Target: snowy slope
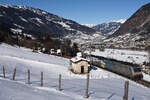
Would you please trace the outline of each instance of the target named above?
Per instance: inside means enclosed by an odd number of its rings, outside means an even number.
[[[49,100],[50,98],[54,98],[58,100],[75,100],[75,99],[61,93],[60,93],[56,90],[49,88],[41,88],[35,87],[28,85],[26,85],[22,83],[9,81],[10,80],[4,80],[0,79],[1,90],[2,90],[4,91],[0,93],[0,99],[3,100]],[[9,96],[6,96],[6,94],[9,94]]]
[[[84,98],[83,97],[85,93],[85,85],[86,81],[85,79],[86,75],[76,75],[68,71],[69,61],[69,60],[62,58],[48,55],[44,54],[32,53],[30,49],[14,47],[5,44],[1,44],[0,47],[0,76],[2,76],[2,66],[5,66],[6,70],[6,79],[0,78],[0,100],[47,100],[51,99],[60,100],[88,100]],[[123,96],[123,89],[124,83],[126,79],[123,78],[112,73],[99,69],[96,68],[91,71],[90,76],[89,99],[90,100],[121,100]],[[150,96],[150,89],[149,89],[130,81],[129,92],[129,98],[130,100],[134,97],[135,100],[149,100]],[[60,93],[57,89],[58,85],[58,74],[62,74],[62,90]],[[30,85],[24,84],[26,83],[27,69],[31,69],[31,83]],[[43,71],[44,73],[44,87],[40,87],[40,72]],[[16,74],[16,81],[9,80],[11,79],[13,70],[16,66],[17,71]]]
[[[0,64],[3,65],[13,68],[15,67],[18,68],[19,71],[22,71],[22,69],[27,70],[27,69],[36,70],[36,72],[38,75],[40,71],[44,71],[48,73],[52,78],[57,77],[58,74],[62,74],[64,77],[62,78],[75,78],[79,79],[84,78],[86,77],[83,75],[75,75],[71,73],[68,70],[69,64],[69,60],[64,58],[53,56],[51,56],[46,54],[32,53],[30,49],[20,48],[16,47],[16,48],[13,47],[8,45],[2,44],[0,47],[0,51],[4,51],[2,52],[0,52]],[[96,75],[94,69],[91,73],[91,77],[95,79],[103,77],[107,77],[109,73],[97,74]],[[95,71],[97,71],[97,73],[101,73],[103,72],[100,69]],[[115,77],[116,78],[117,76],[113,74],[111,78]],[[10,66],[10,65],[14,65],[15,66]],[[40,67],[41,66],[43,67]],[[48,66],[50,67],[47,67]]]

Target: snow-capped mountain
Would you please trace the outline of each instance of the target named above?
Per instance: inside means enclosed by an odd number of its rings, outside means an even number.
[[[97,25],[98,24],[81,24],[83,25],[91,28]]]
[[[111,35],[112,34],[117,30],[118,30],[121,25],[126,21],[124,20],[119,20],[117,21],[113,20],[115,21],[110,21],[105,23],[99,24],[93,27],[92,28],[99,32],[103,33],[101,34],[108,36],[106,35]]]
[[[126,20],[125,19],[122,19],[118,20],[113,20],[110,22],[117,22],[122,24],[125,23]]]
[[[77,33],[87,34],[91,35],[91,34],[95,33],[95,30],[85,26],[81,25],[74,21],[66,19],[39,9],[31,8],[33,7],[21,6],[16,6],[0,4],[0,23],[1,23],[9,28],[15,33],[22,33],[31,34],[36,36],[49,35],[58,37],[62,36],[63,37],[69,34],[73,34],[74,35]]]
[[[69,38],[75,42],[80,43],[91,42],[91,41],[95,43],[101,42],[107,37],[110,35],[111,35],[117,31],[120,27],[126,20],[122,19],[120,20],[111,20],[111,21],[100,24],[81,24],[83,25],[93,29],[97,32],[96,33],[92,35],[89,35],[80,33],[77,35],[76,36],[72,35],[68,35],[67,38]]]

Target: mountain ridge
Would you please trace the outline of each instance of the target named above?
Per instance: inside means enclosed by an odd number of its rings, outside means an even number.
[[[125,48],[137,48],[144,49],[149,46],[150,46],[150,3],[149,3],[145,5],[144,5],[140,8],[123,24],[121,26],[115,33],[107,37],[107,38],[103,41],[107,44],[112,47]]]
[[[83,33],[84,34],[92,34],[96,32],[96,31],[88,27],[81,25],[74,21],[67,19],[65,19],[56,15],[50,13],[43,10],[30,7],[26,6],[16,6],[10,5],[0,4],[0,22],[4,23],[9,26],[10,26],[10,28],[14,30],[16,29],[20,29],[22,33],[32,34],[36,35],[39,34],[56,35],[57,37],[60,36],[64,36],[68,34],[75,34],[79,32]]]
[[[120,27],[118,31],[116,31],[114,35],[111,36],[117,36],[122,34],[131,33],[137,33],[143,30],[146,32],[150,32],[148,27],[150,23],[150,3],[148,4],[147,4],[138,9],[122,26],[123,27]]]
[[[121,20],[123,19],[119,20],[113,20],[100,24],[97,25],[93,27],[92,28],[99,32],[100,32],[104,35],[107,36],[111,35],[120,28],[120,26],[127,20]]]

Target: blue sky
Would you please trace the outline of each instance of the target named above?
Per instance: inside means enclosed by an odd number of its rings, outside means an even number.
[[[137,10],[143,5],[149,3],[150,3],[150,1],[148,0],[0,0],[0,3],[4,4],[21,5],[25,5],[30,6],[35,8],[39,8],[46,11],[57,15],[65,18],[73,20],[81,24],[97,24],[105,22],[111,20],[127,19]]]

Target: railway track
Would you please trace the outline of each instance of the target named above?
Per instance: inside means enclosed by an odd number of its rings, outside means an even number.
[[[135,80],[125,76],[126,75],[123,75],[119,73],[114,72],[105,68],[103,68],[97,65],[93,64],[92,65],[105,70],[116,74],[128,79],[142,85],[146,87],[150,88],[150,82],[142,79],[143,80]]]
[[[150,88],[150,82],[145,80],[137,80],[139,81],[135,81],[138,83],[145,86],[146,87]]]

